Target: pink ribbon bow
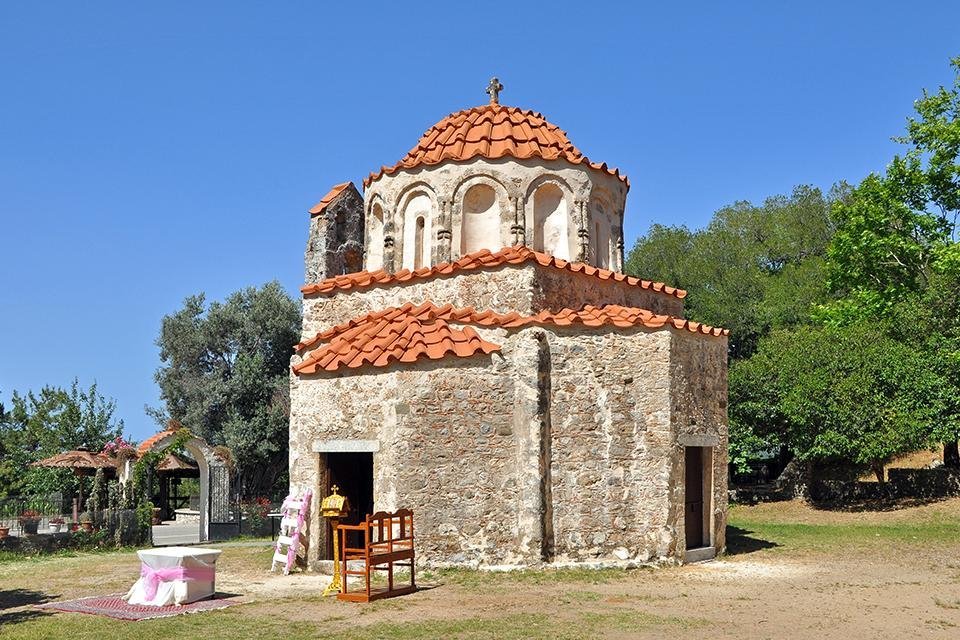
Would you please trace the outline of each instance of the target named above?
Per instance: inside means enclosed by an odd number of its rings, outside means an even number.
[[[146,600],[151,601],[155,598],[160,583],[178,580],[198,580],[213,581],[215,576],[215,570],[211,567],[175,567],[154,569],[141,562],[141,576],[144,580]]]

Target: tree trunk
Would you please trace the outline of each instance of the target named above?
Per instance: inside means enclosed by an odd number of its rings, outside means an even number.
[[[885,466],[881,463],[875,463],[870,466],[875,475],[880,486],[881,490],[883,490],[885,486]]]
[[[951,467],[956,468],[960,467],[960,450],[958,450],[958,440],[952,440],[954,441],[944,443],[943,450],[943,463],[945,467]]]

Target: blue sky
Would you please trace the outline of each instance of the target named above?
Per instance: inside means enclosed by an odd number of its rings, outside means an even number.
[[[497,74],[505,86],[501,102],[541,111],[593,159],[615,165],[631,177],[626,227],[629,244],[653,222],[701,226],[719,206],[741,199],[760,200],[804,183],[827,187],[841,178],[853,182],[884,166],[898,147],[889,138],[900,133],[920,89],[951,82],[948,58],[960,54],[960,4],[947,2],[665,3],[244,3],[43,3],[3,3],[0,15],[0,398],[46,384],[67,385],[75,376],[116,399],[129,433],[141,440],[156,429],[142,407],[159,403],[153,372],[159,364],[155,340],[162,315],[175,311],[185,296],[202,291],[218,299],[239,288],[276,279],[294,293],[301,283],[308,208],[336,182],[361,179],[371,170],[398,160],[426,128],[451,111],[484,103],[486,81]]]

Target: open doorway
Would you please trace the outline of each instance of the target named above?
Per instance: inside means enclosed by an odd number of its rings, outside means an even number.
[[[689,550],[712,549],[711,530],[712,462],[712,449],[704,447],[685,447],[685,486],[684,523],[687,554],[686,561],[698,561],[705,553],[690,554]],[[706,557],[713,557],[708,553]]]
[[[350,508],[349,515],[340,523],[356,525],[368,515],[374,513],[373,488],[373,452],[337,452],[325,454],[327,466],[326,487],[321,487],[323,497],[329,495],[333,485],[337,485],[340,494],[348,498]],[[326,544],[326,559],[332,559],[332,545]],[[352,546],[358,546],[362,541],[351,539]]]

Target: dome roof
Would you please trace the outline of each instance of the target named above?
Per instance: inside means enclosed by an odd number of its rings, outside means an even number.
[[[546,120],[542,114],[533,111],[493,103],[450,114],[425,132],[417,144],[396,165],[381,168],[379,172],[371,173],[364,181],[364,187],[384,176],[406,169],[434,165],[447,161],[467,161],[475,158],[496,159],[510,156],[517,159],[538,158],[549,160],[561,159],[574,164],[585,164],[591,168],[617,177],[629,187],[628,178],[604,163],[593,163],[575,147],[563,130]]]

